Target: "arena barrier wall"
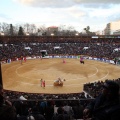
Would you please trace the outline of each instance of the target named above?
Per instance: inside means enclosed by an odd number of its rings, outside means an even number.
[[[80,55],[76,56],[72,55],[65,55],[67,56],[58,55],[60,56],[56,55],[51,56],[53,55],[49,56],[42,57],[44,59],[49,59],[50,58],[51,59],[56,58],[60,58],[73,59],[80,59]],[[113,60],[109,60],[104,58],[99,58],[87,56],[83,55],[85,56],[82,55],[83,58],[85,59],[98,61],[112,64],[115,64]],[[19,61],[19,58],[17,58],[14,60],[9,59],[7,60],[1,61],[2,64],[7,63],[11,63],[13,61]],[[27,58],[26,56],[26,60],[36,59],[40,59],[41,57],[42,56],[31,56],[33,57],[28,56]],[[119,62],[118,64],[120,64]]]

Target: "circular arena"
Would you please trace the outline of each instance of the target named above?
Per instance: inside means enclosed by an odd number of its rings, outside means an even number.
[[[16,61],[9,64],[2,64],[2,73],[4,89],[9,90],[22,92],[33,93],[40,93],[57,94],[76,93],[82,92],[83,90],[83,84],[91,82],[100,81],[104,81],[107,79],[115,79],[119,78],[120,68],[120,67],[112,64],[97,61],[89,60],[85,60],[85,64],[80,64],[80,63],[79,59],[65,59],[65,63],[63,63],[63,59],[57,58],[53,58],[55,59],[42,59],[28,60],[21,65],[20,61]],[[60,79],[65,81],[63,81],[63,85],[62,87],[58,86],[54,86],[54,81],[59,78],[62,78]],[[45,88],[41,87],[40,79],[41,81],[41,79],[45,80]]]

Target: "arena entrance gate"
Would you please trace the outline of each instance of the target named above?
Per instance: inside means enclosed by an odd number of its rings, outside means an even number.
[[[47,56],[47,50],[40,50],[40,52],[42,56],[43,57]]]

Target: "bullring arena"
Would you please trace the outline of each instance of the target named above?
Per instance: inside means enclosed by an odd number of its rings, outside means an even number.
[[[107,79],[115,79],[119,78],[120,72],[120,67],[113,64],[90,60],[85,60],[85,64],[80,64],[79,59],[65,59],[66,62],[64,64],[62,59],[57,58],[51,59],[53,58],[49,59],[42,59],[28,60],[21,65],[19,61],[12,62],[9,64],[2,64],[2,73],[4,89],[9,90],[24,92],[33,93],[42,93],[59,94],[64,93],[62,94],[69,93],[78,93],[83,91],[83,84],[91,82],[99,81],[103,81]],[[54,81],[60,77],[62,80],[65,79],[65,81],[63,81],[63,85],[62,87],[53,85]],[[41,87],[40,82],[41,78],[46,81],[45,82],[46,84],[45,88]]]

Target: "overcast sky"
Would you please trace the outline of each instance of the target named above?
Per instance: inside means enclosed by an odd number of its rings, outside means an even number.
[[[90,26],[91,31],[103,30],[106,26],[107,23],[120,20],[120,0],[0,0],[0,22],[12,23],[13,24],[20,23],[18,24],[25,23],[32,23],[37,25],[41,25],[52,26],[69,25],[74,26],[76,30],[80,31],[87,26]]]

